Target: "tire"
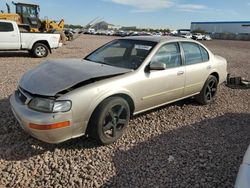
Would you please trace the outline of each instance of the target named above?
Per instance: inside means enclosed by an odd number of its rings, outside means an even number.
[[[196,97],[195,95],[195,100],[201,104],[204,105],[210,104],[210,103],[214,102],[217,92],[218,81],[216,77],[212,75],[210,75],[204,85],[200,93]]]
[[[69,35],[68,39],[69,37],[69,41],[72,41],[73,40],[73,36],[71,35]]]
[[[37,43],[33,46],[32,51],[33,55],[38,58],[43,58],[48,56],[49,52],[49,51],[48,47],[44,44],[40,43]]]
[[[127,102],[127,101],[122,98],[118,97],[110,97],[103,101],[95,110],[90,120],[88,127],[87,133],[93,138],[97,140],[103,145],[111,144],[112,143],[119,139],[123,134],[128,124],[130,117],[130,108]]]

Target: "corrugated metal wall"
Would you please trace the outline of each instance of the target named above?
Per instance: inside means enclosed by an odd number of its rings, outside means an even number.
[[[199,23],[197,22],[193,22],[191,25],[191,31],[199,29],[204,30],[208,33],[232,33],[237,34],[235,33],[242,34],[250,34],[250,22],[241,22],[236,23],[232,22],[225,23],[227,22],[217,22],[219,23],[213,22],[203,22]]]
[[[207,33],[208,33],[215,39],[234,40],[245,40],[250,41],[250,21],[248,22],[192,22],[191,25],[191,32],[195,30],[203,30]]]

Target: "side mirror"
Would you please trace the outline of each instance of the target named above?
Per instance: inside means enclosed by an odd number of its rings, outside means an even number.
[[[149,66],[149,70],[165,70],[166,69],[166,65],[164,63],[158,62],[153,62],[155,63],[151,63]]]

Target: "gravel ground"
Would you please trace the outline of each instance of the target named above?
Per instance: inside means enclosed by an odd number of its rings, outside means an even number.
[[[41,59],[31,58],[26,52],[18,53],[5,53],[0,53],[0,182],[0,187],[53,187],[57,188],[64,187],[233,187],[238,169],[245,151],[250,142],[250,94],[249,90],[234,90],[221,86],[216,102],[207,106],[199,106],[192,98],[182,101],[133,117],[125,134],[119,141],[112,145],[99,147],[93,140],[86,138],[79,138],[57,145],[43,143],[31,137],[22,130],[11,113],[8,97],[15,89],[20,78],[23,73],[41,62]],[[237,41],[210,41],[205,43],[213,52],[226,58],[229,63],[229,72],[246,77],[250,80],[250,52],[250,43]],[[62,48],[54,51],[48,58],[79,58],[83,57],[92,50],[113,38],[111,37],[89,36],[82,36]]]

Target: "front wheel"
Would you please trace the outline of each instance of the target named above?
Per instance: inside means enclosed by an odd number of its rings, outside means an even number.
[[[48,47],[44,44],[40,43],[37,43],[33,46],[32,51],[33,55],[38,58],[40,58],[47,57],[49,53],[49,51]]]
[[[127,101],[122,98],[118,97],[110,97],[102,102],[96,109],[93,114],[90,121],[88,128],[88,133],[94,138],[98,140],[101,144],[105,145],[110,144],[114,142],[120,138],[123,134],[128,124],[130,117],[130,109],[128,104]]]
[[[201,91],[199,95],[195,96],[196,101],[204,105],[212,103],[215,99],[215,97],[217,93],[217,91],[218,81],[216,77],[212,75],[210,75],[204,85],[202,90]]]

